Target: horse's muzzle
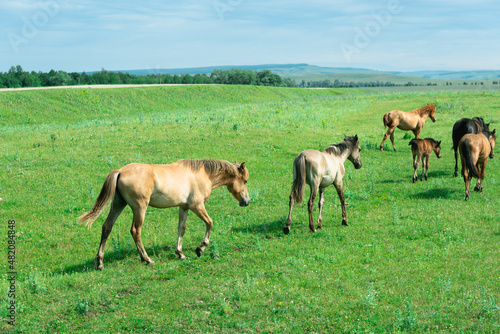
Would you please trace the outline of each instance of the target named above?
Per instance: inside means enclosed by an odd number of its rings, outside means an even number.
[[[245,207],[249,205],[250,201],[250,199],[248,198],[241,198],[243,199],[239,202],[239,206],[241,207]]]
[[[360,169],[362,167],[362,163],[360,162],[355,164],[354,163],[355,169]]]

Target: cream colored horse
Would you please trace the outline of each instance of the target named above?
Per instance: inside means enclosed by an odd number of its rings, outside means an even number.
[[[107,177],[96,201],[91,210],[79,217],[80,221],[85,222],[89,228],[101,213],[108,201],[112,200],[109,214],[103,225],[100,246],[96,257],[97,269],[102,269],[105,244],[116,220],[127,204],[131,207],[133,214],[133,220],[131,232],[142,261],[150,264],[154,264],[147,254],[141,240],[141,230],[145,215],[148,206],[159,208],[179,207],[178,238],[175,254],[181,259],[186,258],[182,251],[182,240],[186,227],[186,221],[188,210],[193,211],[206,225],[206,232],[201,244],[195,251],[199,257],[208,245],[213,222],[207,213],[204,204],[208,199],[213,189],[225,185],[229,191],[239,202],[240,206],[247,206],[250,201],[246,185],[249,174],[244,162],[232,164],[226,161],[208,160],[181,160],[174,163],[165,165],[157,165],[133,163],[111,172]]]
[[[346,213],[345,199],[343,193],[343,184],[342,179],[345,173],[344,163],[346,159],[350,160],[357,170],[362,167],[360,152],[361,150],[357,134],[357,136],[345,137],[344,141],[338,144],[332,144],[322,152],[314,150],[306,150],[300,153],[295,159],[293,165],[293,182],[289,205],[289,214],[283,231],[286,235],[290,232],[290,228],[292,221],[292,212],[295,201],[300,204],[303,200],[305,184],[307,183],[310,187],[311,193],[308,203],[309,221],[309,227],[310,231],[315,232],[312,213],[314,205],[315,198],[319,190],[319,206],[318,229],[322,229],[322,212],[324,204],[324,192],[325,188],[333,184],[337,191],[342,207],[342,225],[348,225]]]
[[[386,140],[389,135],[395,152],[396,150],[394,140],[394,131],[396,127],[405,131],[412,131],[417,139],[419,138],[419,134],[424,125],[427,118],[430,117],[434,123],[436,120],[436,106],[433,104],[428,104],[425,106],[410,112],[406,112],[399,110],[393,110],[385,114],[383,118],[384,127],[385,126],[389,127],[383,138],[382,142],[380,146],[380,151],[383,151],[383,147]]]
[[[496,129],[491,132],[483,131],[477,134],[467,134],[463,136],[458,145],[461,159],[462,169],[461,173],[464,179],[466,191],[465,192],[465,201],[470,197],[470,184],[472,177],[479,178],[473,191],[482,192],[483,190],[483,183],[485,175],[485,168],[489,158],[494,158],[494,150],[496,139]]]

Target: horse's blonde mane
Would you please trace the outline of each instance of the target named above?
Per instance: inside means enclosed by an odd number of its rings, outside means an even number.
[[[421,117],[425,116],[426,115],[430,115],[431,113],[436,111],[436,106],[433,104],[427,104],[426,106],[413,110],[412,112],[417,114]]]

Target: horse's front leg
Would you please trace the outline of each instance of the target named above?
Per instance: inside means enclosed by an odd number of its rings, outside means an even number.
[[[182,248],[182,242],[183,238],[186,228],[186,222],[187,218],[188,210],[181,207],[179,207],[179,212],[178,233],[178,239],[176,248],[175,253],[179,259],[183,260],[187,258],[186,257],[183,253]]]
[[[334,183],[334,185],[336,189],[341,203],[342,213],[342,225],[347,226],[348,226],[347,216],[346,213],[346,209],[345,198],[343,194],[343,184],[341,179],[340,182],[336,183]]]
[[[320,188],[319,191],[319,205],[318,203],[319,213],[317,229],[322,229],[322,212],[324,205],[325,202],[324,195],[325,188]]]
[[[424,156],[422,160],[422,170],[421,181],[423,181],[425,177],[426,182],[427,180],[427,176],[428,164],[429,158],[428,156]]]
[[[203,203],[202,203],[198,205],[198,206],[190,208],[199,218],[205,222],[206,226],[206,232],[201,244],[198,248],[197,246],[196,253],[199,258],[200,257],[208,245],[209,244],[210,234],[213,225],[213,221],[212,220],[207,213]]]

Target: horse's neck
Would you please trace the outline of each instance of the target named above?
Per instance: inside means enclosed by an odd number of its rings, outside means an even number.
[[[222,173],[221,174],[214,176],[210,177],[210,180],[212,184],[212,189],[213,189],[230,184],[233,178],[234,177],[227,175],[229,174]]]
[[[343,164],[346,161],[350,154],[351,153],[349,148],[345,149],[344,151],[340,152],[340,149],[337,148],[338,153],[339,154],[331,152],[333,153],[323,152],[325,153],[331,157],[332,157],[338,160]]]

